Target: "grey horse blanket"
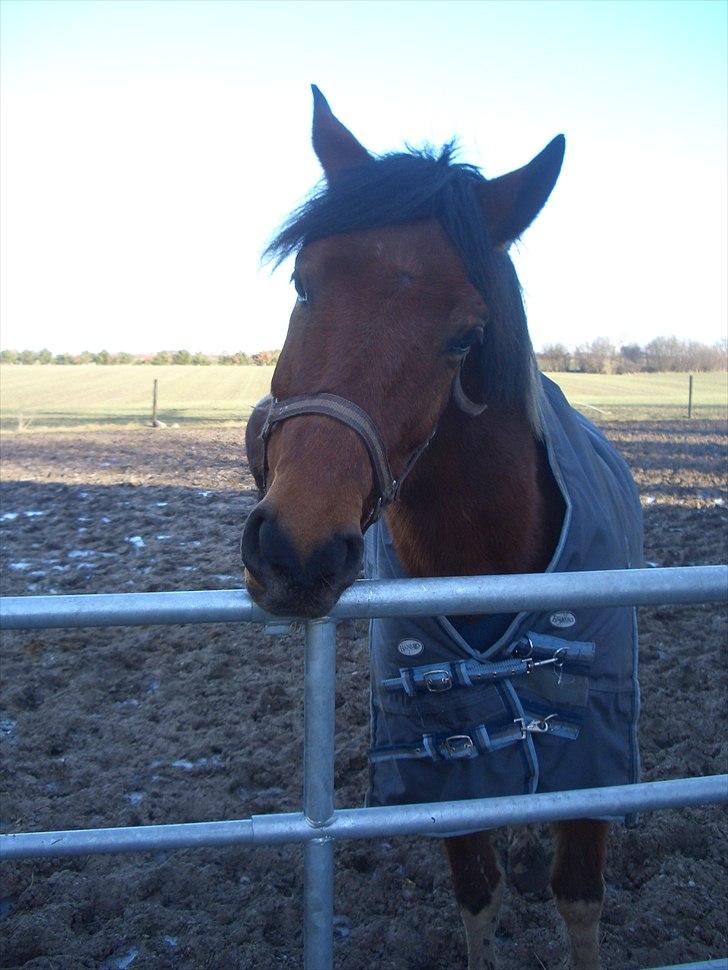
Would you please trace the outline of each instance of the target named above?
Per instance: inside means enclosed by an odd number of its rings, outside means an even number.
[[[636,612],[633,608],[573,608],[565,601],[556,611],[523,613],[504,619],[494,643],[492,618],[464,626],[443,616],[411,619],[400,617],[373,620],[370,629],[372,738],[369,805],[384,805],[510,795],[632,783],[639,779],[637,724],[639,705]],[[571,408],[556,384],[543,377],[542,418],[549,462],[564,499],[566,512],[559,543],[547,571],[577,571],[643,566],[642,517],[638,493],[625,462],[595,426]],[[366,578],[389,578],[405,576],[383,519],[368,531],[365,541]]]

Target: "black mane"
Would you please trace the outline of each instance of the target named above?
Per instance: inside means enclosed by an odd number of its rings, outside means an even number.
[[[274,260],[276,265],[311,242],[343,233],[436,218],[457,253],[473,285],[482,294],[491,313],[483,348],[485,393],[490,404],[523,409],[538,428],[535,382],[536,368],[517,278],[509,257],[492,246],[476,189],[486,181],[477,167],[453,162],[454,143],[447,143],[438,154],[429,149],[384,155],[343,173],[330,184],[323,184],[301,207],[294,211],[265,250],[264,258]]]

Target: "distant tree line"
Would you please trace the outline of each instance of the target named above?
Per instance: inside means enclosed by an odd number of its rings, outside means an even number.
[[[613,374],[641,372],[687,371],[696,372],[723,370],[728,366],[728,347],[726,339],[712,346],[693,341],[684,341],[674,337],[658,337],[643,347],[635,343],[628,344],[617,347],[606,337],[601,337],[571,349],[560,343],[546,344],[536,357],[543,371]],[[0,363],[25,364],[56,364],[63,365],[94,364],[101,365],[124,364],[161,366],[168,365],[274,365],[280,354],[279,350],[263,351],[250,355],[242,351],[212,355],[184,350],[164,350],[152,355],[135,355],[123,352],[113,354],[105,350],[95,353],[85,351],[79,354],[52,354],[47,348],[39,351],[0,350]]]
[[[642,372],[699,372],[725,370],[728,366],[728,342],[724,340],[711,346],[695,341],[684,341],[674,337],[657,337],[643,347],[635,343],[628,344],[617,347],[607,338],[602,337],[571,349],[560,343],[549,344],[536,354],[541,370],[553,372],[574,372],[608,374],[620,374]]]
[[[23,350],[0,350],[0,363],[44,365],[49,364],[65,365],[94,364],[101,365],[124,364],[161,366],[174,364],[206,366],[214,364],[260,366],[275,364],[280,354],[280,350],[269,350],[250,355],[241,351],[229,354],[209,355],[199,352],[193,353],[187,350],[160,351],[153,355],[134,355],[126,352],[112,353],[105,350],[95,353],[87,351],[77,354],[64,353],[54,355],[47,348],[39,351]]]

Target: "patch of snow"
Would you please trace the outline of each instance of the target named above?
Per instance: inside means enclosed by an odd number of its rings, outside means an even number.
[[[4,512],[0,517],[0,521],[11,521],[18,518],[19,513],[15,512]]]
[[[41,570],[36,570],[32,572],[31,571],[30,576],[35,577],[44,577],[46,574],[46,572]]]
[[[178,938],[171,936],[167,935],[162,938],[163,943],[169,947],[173,949],[177,947],[179,942]]]
[[[9,567],[13,570],[18,571],[24,571],[32,567],[32,563],[24,561],[19,561],[17,562],[9,563]]]
[[[161,541],[167,540],[172,538],[173,536],[170,534],[159,534],[155,536],[156,540]]]
[[[100,970],[126,970],[135,960],[139,953],[139,949],[135,947],[131,947],[126,953],[113,955],[105,960],[100,965]]]
[[[126,541],[133,545],[135,548],[140,549],[145,547],[145,542],[141,536],[132,536],[126,538]]]
[[[644,501],[646,505],[650,505],[654,504],[656,500],[654,496],[648,495],[647,497],[646,495]]]
[[[76,570],[84,570],[84,569],[88,570],[97,568],[99,564],[92,562],[81,562],[76,565]]]
[[[42,516],[47,513],[44,511],[35,511],[31,510],[23,512],[26,518],[32,518]]]
[[[165,501],[159,501],[155,503],[157,507],[166,507],[169,503]]]
[[[726,501],[722,498],[718,498],[713,500],[713,504],[716,506],[724,506]]]
[[[67,556],[71,559],[82,558],[87,558],[96,555],[96,551],[88,549],[74,549],[67,552]]]
[[[194,762],[187,759],[178,759],[170,764],[173,767],[180,768],[184,770],[191,770],[196,767],[204,767],[209,765],[217,767],[221,766],[223,762],[221,755],[213,755],[210,757],[203,757],[197,758]]]
[[[101,518],[101,522],[105,524],[109,524],[112,520],[107,516],[102,516]]]
[[[0,736],[8,737],[12,734],[17,722],[9,718],[0,718]]]
[[[205,490],[197,492],[199,497],[205,498],[212,494],[211,491]]]
[[[147,684],[146,691],[149,693],[157,693],[161,687],[159,680],[153,679]]]
[[[145,796],[145,792],[135,791],[128,793],[123,797],[133,805],[137,805],[143,800]]]

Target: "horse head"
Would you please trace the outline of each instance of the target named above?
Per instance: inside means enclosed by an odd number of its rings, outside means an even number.
[[[247,584],[252,597],[264,608],[280,615],[324,616],[360,572],[364,530],[397,495],[410,470],[416,466],[446,413],[454,412],[463,422],[477,422],[486,407],[522,407],[537,421],[535,401],[529,396],[535,370],[518,285],[506,249],[532,221],[550,194],[560,171],[565,141],[559,135],[524,168],[487,181],[474,167],[454,162],[452,145],[437,154],[426,150],[373,157],[334,115],[322,94],[314,87],[313,146],[326,177],[321,189],[289,219],[267,251],[278,260],[296,254],[292,280],[297,294],[286,339],[271,383],[272,405],[262,429],[265,496],[248,517],[241,544]]]

